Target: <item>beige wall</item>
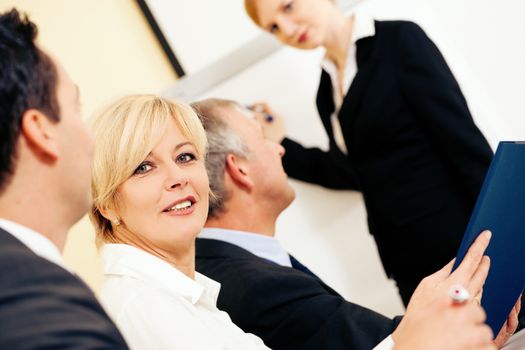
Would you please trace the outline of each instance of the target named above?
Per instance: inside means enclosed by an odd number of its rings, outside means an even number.
[[[15,7],[28,13],[33,21],[40,27],[40,43],[57,56],[66,68],[74,81],[80,86],[84,116],[86,120],[104,104],[116,97],[126,94],[143,92],[158,93],[176,80],[176,76],[149,26],[134,0],[0,0],[0,12]],[[85,218],[72,228],[65,251],[66,262],[97,291],[101,283],[100,261],[94,246],[93,231],[88,219]]]

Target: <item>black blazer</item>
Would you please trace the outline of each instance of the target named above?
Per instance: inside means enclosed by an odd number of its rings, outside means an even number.
[[[330,119],[334,107],[330,77],[326,72],[322,72],[317,98],[317,107],[330,142],[330,151],[324,152],[316,148],[308,149],[289,139],[282,141],[286,151],[283,160],[284,168],[291,177],[335,189],[354,189],[362,192],[367,210],[369,229],[375,238],[386,272],[398,280],[410,280],[415,287],[420,279],[440,268],[454,257],[493,154],[489,145],[473,121],[466,102],[454,77],[436,46],[415,23],[401,21],[375,21],[376,35],[358,40],[356,53],[358,72],[348,91],[338,115],[349,154],[339,152],[334,139]]]
[[[392,320],[370,310],[347,301],[319,279],[292,268],[284,267],[260,258],[245,250],[232,244],[212,239],[196,239],[196,270],[221,283],[221,289],[218,300],[218,308],[227,312],[235,323],[246,332],[256,334],[271,348],[277,350],[339,349],[352,350],[370,350],[393,332],[401,318]]]
[[[0,228],[0,348],[21,350],[26,349],[127,349],[125,342],[116,327],[106,314],[89,288],[78,278],[57,265],[35,254],[15,237]]]

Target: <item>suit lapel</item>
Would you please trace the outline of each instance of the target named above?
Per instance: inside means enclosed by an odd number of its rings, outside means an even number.
[[[332,87],[330,76],[327,72],[323,70],[321,76],[319,87],[317,95],[317,107],[323,124],[332,144],[333,141],[333,132],[331,123],[330,118],[335,109],[335,105],[333,100]]]
[[[361,39],[357,41],[356,55],[357,67],[357,72],[344,99],[343,103],[339,112],[338,116],[348,149],[351,154],[352,150],[351,140],[354,140],[354,126],[364,99],[364,94],[370,81],[370,77],[376,58],[374,54],[374,49],[376,46],[377,37],[374,36]]]

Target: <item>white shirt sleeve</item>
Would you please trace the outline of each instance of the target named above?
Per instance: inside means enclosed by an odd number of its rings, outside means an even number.
[[[390,335],[382,341],[382,342],[372,349],[373,350],[391,350],[393,349],[395,344],[393,340],[391,335]]]

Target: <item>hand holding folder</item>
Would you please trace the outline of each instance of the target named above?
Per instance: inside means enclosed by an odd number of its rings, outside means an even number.
[[[454,269],[460,264],[470,246],[480,231],[490,230],[493,236],[485,254],[491,258],[491,267],[483,289],[481,304],[485,310],[487,315],[486,323],[492,328],[494,335],[498,334],[525,286],[525,142],[500,142],[487,174],[458,252]]]

